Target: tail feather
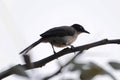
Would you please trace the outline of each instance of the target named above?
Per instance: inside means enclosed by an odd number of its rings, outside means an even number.
[[[19,53],[20,54],[25,54],[29,51],[43,41],[41,40],[43,39],[40,39],[38,40],[29,46]]]

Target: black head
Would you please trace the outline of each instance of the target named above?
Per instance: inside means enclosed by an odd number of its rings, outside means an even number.
[[[72,27],[77,31],[81,33],[82,32],[90,34],[89,33],[89,32],[84,29],[81,25],[77,24],[74,24],[70,27]]]

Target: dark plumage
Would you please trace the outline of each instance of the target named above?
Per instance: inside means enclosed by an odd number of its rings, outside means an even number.
[[[81,25],[77,24],[73,24],[72,26],[65,26],[57,27],[50,29],[39,36],[41,36],[41,38],[40,39],[29,46],[22,51],[21,50],[20,54],[25,53],[26,53],[37,45],[42,42],[49,42],[51,44],[54,52],[55,53],[54,47],[53,46],[62,47],[64,47],[72,44],[76,39],[79,34],[84,32],[85,33],[90,33],[84,29]]]
[[[69,27],[70,26],[63,26],[61,27],[56,27],[49,30],[40,35],[42,38],[54,37],[57,36],[61,37],[70,35],[70,36],[74,35],[75,31],[74,29]]]

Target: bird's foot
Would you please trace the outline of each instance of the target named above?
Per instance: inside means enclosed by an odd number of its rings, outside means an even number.
[[[73,50],[75,55],[75,47],[72,45],[70,45],[72,52]]]

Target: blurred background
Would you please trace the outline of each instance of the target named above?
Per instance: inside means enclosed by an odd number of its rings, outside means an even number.
[[[73,44],[74,46],[78,46],[101,40],[106,38],[111,39],[120,39],[120,1],[118,0],[0,0],[0,37],[1,35],[0,42],[0,49],[1,53],[0,58],[0,72],[1,72],[17,64],[24,64],[24,62],[22,56],[18,53],[28,46],[40,38],[40,34],[49,29],[54,27],[66,25],[70,26],[71,25],[75,23],[77,23],[83,25],[85,29],[91,33],[92,34],[81,34],[78,38]],[[91,62],[89,61],[96,63],[105,69],[111,72],[117,79],[118,80],[120,80],[120,72],[112,69],[108,64],[109,61],[113,61],[120,62],[120,46],[115,44],[109,44],[111,45],[106,45],[90,49],[85,52],[75,61],[80,62]],[[32,74],[31,80],[37,80],[36,77],[40,78],[46,75],[48,75],[54,73],[58,68],[57,60],[55,60],[42,67],[43,68],[32,70],[35,72],[28,71],[30,75]],[[50,44],[42,44],[42,43],[36,47],[31,51],[32,61],[37,61],[53,54],[52,49]],[[62,75],[60,75],[57,77],[50,79],[53,80],[62,80],[63,76],[65,78],[68,76],[70,76],[76,80],[77,76],[77,71],[75,75],[72,74],[72,77],[70,73]],[[63,64],[75,55],[73,54],[69,54],[59,58],[59,61]],[[6,80],[26,80],[28,79],[17,76],[13,75],[3,79]],[[93,79],[94,80],[113,80],[108,76],[98,76]],[[62,49],[60,48],[54,48],[58,51]]]

